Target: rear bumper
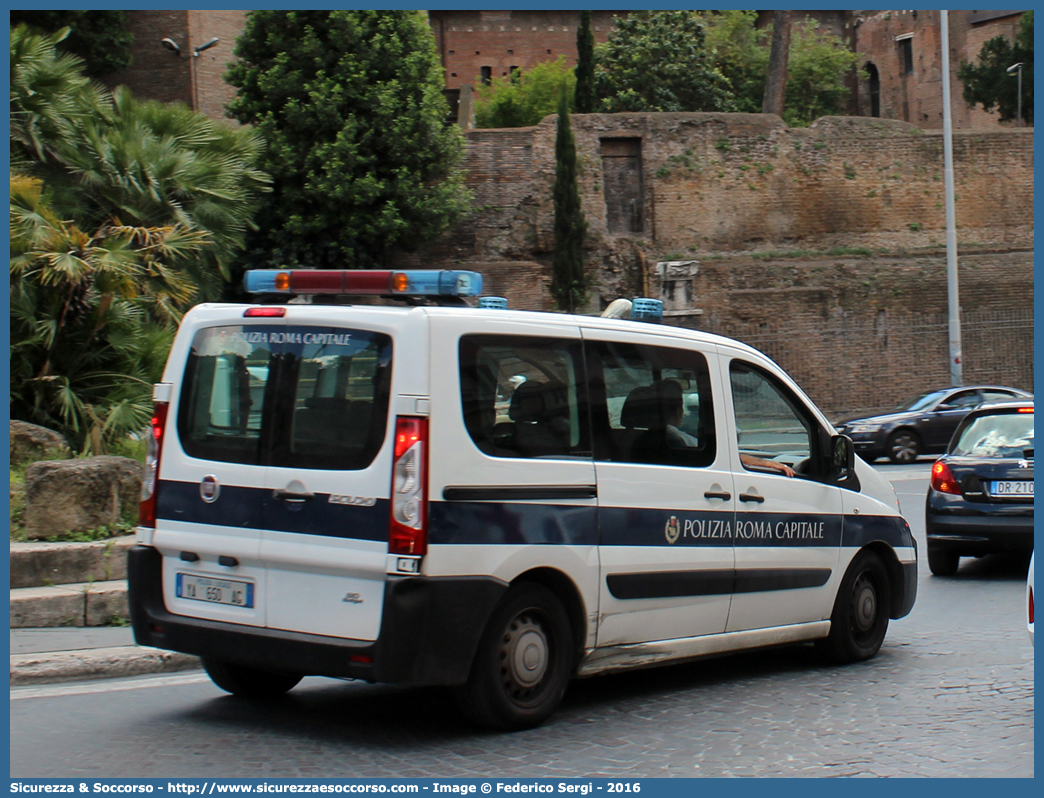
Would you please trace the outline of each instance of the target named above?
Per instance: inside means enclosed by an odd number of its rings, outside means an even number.
[[[928,547],[937,551],[946,551],[968,556],[973,556],[1010,551],[1031,551],[1034,545],[1032,508],[1026,515],[961,515],[933,514],[930,509],[926,519],[926,527]]]
[[[490,614],[508,586],[495,578],[465,577],[457,578],[389,577],[385,587],[382,623],[377,641],[362,641],[252,627],[171,614],[164,605],[162,590],[162,557],[156,549],[137,545],[128,552],[128,578],[130,613],[137,644],[235,662],[261,669],[315,675],[355,678],[372,682],[412,685],[457,685],[466,681],[480,636]]]

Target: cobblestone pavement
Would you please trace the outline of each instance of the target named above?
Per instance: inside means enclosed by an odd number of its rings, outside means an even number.
[[[1033,652],[1023,626],[1024,558],[986,558],[965,563],[955,578],[932,577],[921,568],[918,602],[909,618],[893,622],[880,655],[872,661],[845,667],[823,667],[809,647],[746,654],[697,663],[575,682],[559,712],[542,728],[510,735],[480,734],[458,719],[447,693],[309,679],[278,704],[248,704],[226,697],[197,674],[11,691],[11,776],[92,777],[450,777],[929,776],[934,777],[1033,776]],[[923,498],[928,464],[884,470],[893,480],[923,551]]]

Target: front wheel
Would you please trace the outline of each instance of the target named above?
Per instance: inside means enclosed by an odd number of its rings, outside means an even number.
[[[898,430],[889,436],[887,446],[888,456],[892,463],[901,464],[907,464],[915,462],[921,451],[921,441],[918,435],[911,430]]]
[[[536,726],[550,716],[560,703],[571,675],[573,660],[571,626],[562,604],[550,590],[538,584],[522,583],[511,588],[493,614],[481,638],[467,683],[458,690],[458,700],[465,714],[480,725],[505,730],[518,730]]]
[[[208,675],[217,686],[234,695],[246,698],[274,698],[287,692],[299,683],[303,677],[299,674],[268,671],[207,657],[203,657],[201,662]]]
[[[871,551],[863,551],[856,556],[842,580],[833,608],[829,637],[819,642],[819,649],[831,660],[841,663],[848,663],[870,659],[877,654],[883,642],[889,623],[890,585],[886,568],[878,555]]]

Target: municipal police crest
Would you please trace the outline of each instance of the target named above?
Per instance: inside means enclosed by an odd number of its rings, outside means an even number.
[[[667,522],[665,529],[665,536],[668,543],[672,544],[676,543],[680,535],[680,524],[676,516],[671,516]]]

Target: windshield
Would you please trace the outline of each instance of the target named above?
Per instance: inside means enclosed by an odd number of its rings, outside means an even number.
[[[1034,449],[1034,413],[1009,413],[980,416],[966,427],[953,447],[951,454],[958,456],[967,456],[1009,458],[1020,458],[1033,456],[1026,451]]]
[[[946,391],[938,390],[920,394],[913,398],[901,403],[895,407],[895,411],[915,411],[924,409],[932,405],[945,395]]]

